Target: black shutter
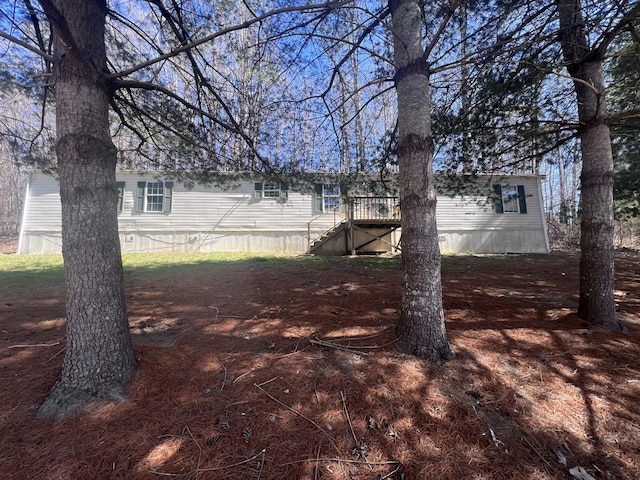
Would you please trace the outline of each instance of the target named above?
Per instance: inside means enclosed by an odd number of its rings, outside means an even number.
[[[519,203],[519,210],[521,214],[527,214],[527,210],[525,192],[524,186],[520,185],[517,186],[517,187]]]
[[[122,211],[123,207],[123,200],[124,194],[125,182],[121,181],[117,181],[116,183],[117,191],[117,210],[119,214]]]
[[[260,199],[263,198],[263,183],[261,182],[255,182],[254,192],[254,196],[256,199]]]
[[[173,183],[175,182],[169,181],[165,181],[164,184],[163,208],[163,213],[170,213],[172,209],[172,203]]]
[[[135,211],[138,212],[144,212],[144,199],[146,187],[146,181],[138,181],[137,184],[136,198]]]
[[[314,190],[313,211],[314,214],[318,214],[323,213],[323,184],[314,184]]]
[[[500,214],[504,213],[502,197],[502,188],[500,184],[494,184],[493,189],[494,187],[494,195],[495,193],[494,203],[495,211]]]

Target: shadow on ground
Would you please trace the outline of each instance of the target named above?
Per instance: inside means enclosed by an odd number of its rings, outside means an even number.
[[[60,287],[6,299],[0,315],[1,336],[0,457],[3,478],[37,478],[364,479],[547,479],[570,478],[569,469],[580,466],[595,478],[634,479],[640,469],[640,354],[638,321],[640,317],[638,256],[629,254],[618,257],[616,296],[630,332],[610,332],[587,326],[573,314],[577,303],[577,256],[446,257],[443,270],[447,327],[457,359],[436,368],[393,350],[394,329],[399,317],[401,275],[398,260],[333,259],[315,264],[299,260],[263,261],[202,265],[187,271],[166,269],[129,277],[127,290],[131,327],[140,369],[127,404],[94,404],[90,411],[57,423],[35,420],[34,414],[60,370],[64,345],[64,303]]]

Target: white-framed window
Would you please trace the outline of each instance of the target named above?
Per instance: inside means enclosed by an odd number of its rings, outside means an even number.
[[[504,185],[494,184],[495,201],[495,207],[496,213],[517,213],[526,214],[527,212],[526,199],[524,186],[520,185]]]
[[[144,212],[160,212],[163,210],[164,196],[164,182],[147,182],[145,195],[144,200]]]
[[[266,198],[280,198],[281,190],[281,184],[266,183],[264,184],[263,185],[263,197]]]
[[[172,200],[173,182],[169,181],[161,181],[155,180],[153,181],[141,181],[137,183],[136,206],[135,211],[139,213],[167,213],[171,212],[172,206]]]
[[[340,207],[340,189],[339,185],[323,184],[323,212],[332,212]]]
[[[281,199],[286,200],[288,197],[288,185],[286,184],[273,183],[255,182],[254,197],[258,199],[266,198]]]
[[[342,204],[341,199],[340,186],[335,184],[327,184],[319,183],[314,186],[315,191],[314,194],[314,204],[313,209],[315,214],[324,213],[328,213],[336,211],[342,211]]]

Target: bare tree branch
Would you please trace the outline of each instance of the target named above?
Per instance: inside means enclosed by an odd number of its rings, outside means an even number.
[[[438,29],[425,49],[423,55],[423,59],[427,61],[432,51],[435,47],[443,32],[456,10],[459,5],[459,0],[453,0],[449,8],[445,17],[440,24]]]
[[[383,19],[387,17],[391,12],[388,8],[384,8],[375,15],[374,19],[361,33],[357,40],[353,42],[349,50],[334,67],[329,83],[327,87],[320,97],[325,97],[331,89],[338,73],[342,67],[359,47],[362,42],[369,36],[375,27],[381,23]]]
[[[38,55],[44,59],[49,62],[53,62],[54,58],[53,56],[32,45],[17,38],[7,33],[0,30],[0,37],[7,39],[9,41]]]
[[[296,12],[309,12],[336,9],[351,3],[354,0],[339,0],[341,1],[323,3],[323,4],[291,6],[273,10],[239,24],[227,27],[200,39],[181,46],[165,54],[132,67],[122,71],[113,73],[106,76],[107,79],[121,78],[147,67],[176,56],[193,48],[232,32],[244,29],[254,24],[261,22],[268,18],[285,13]]]

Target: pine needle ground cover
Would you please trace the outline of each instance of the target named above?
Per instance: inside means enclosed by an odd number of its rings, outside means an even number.
[[[578,255],[562,254],[531,256],[456,256],[443,258],[444,303],[448,332],[457,359],[437,367],[394,351],[394,329],[399,316],[401,275],[399,258],[290,258],[261,256],[125,257],[128,309],[139,369],[126,404],[92,404],[87,411],[57,423],[35,419],[35,411],[60,373],[64,350],[64,291],[58,263],[43,267],[46,281],[29,283],[29,268],[11,266],[18,256],[2,255],[0,318],[0,478],[23,479],[341,479],[556,479],[561,478],[638,479],[640,472],[640,254],[619,251],[616,266],[618,311],[629,331],[622,333],[592,328],[577,319]]]

